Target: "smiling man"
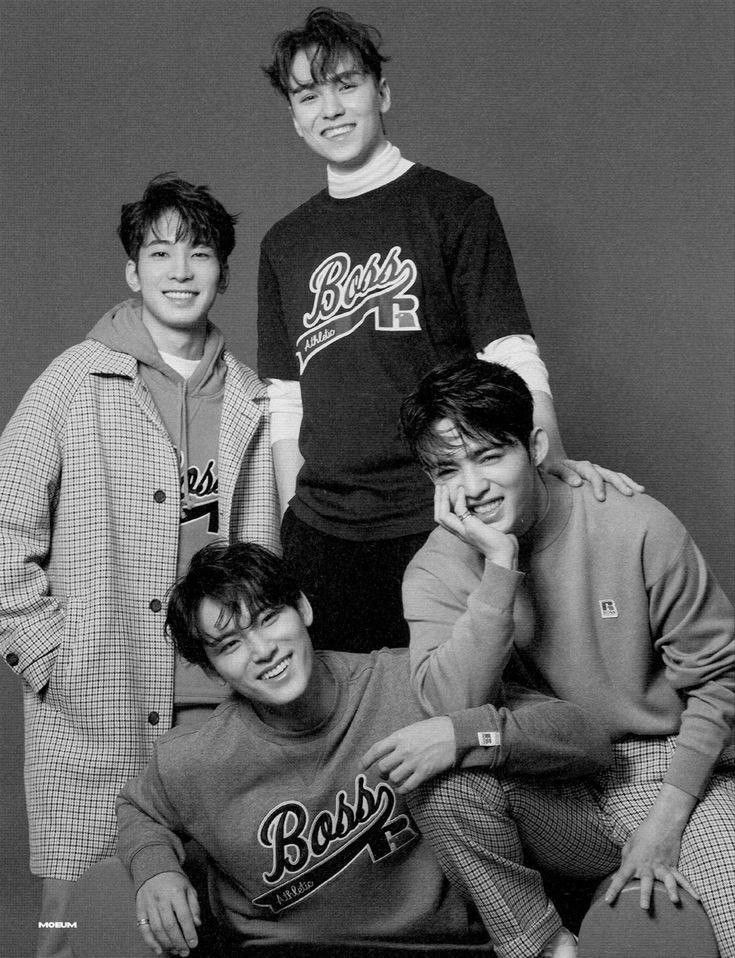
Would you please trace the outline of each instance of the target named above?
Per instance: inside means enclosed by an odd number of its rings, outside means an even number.
[[[157,737],[171,726],[214,708],[224,696],[224,685],[176,658],[162,631],[166,591],[198,548],[218,535],[252,539],[276,548],[278,537],[265,388],[250,369],[240,364],[225,348],[223,335],[207,320],[211,306],[227,284],[228,258],[235,244],[234,220],[207,189],[165,174],[148,184],[141,200],[123,206],[119,233],[127,255],[126,281],[139,298],[114,306],[83,341],[58,357],[30,389],[6,429],[0,445],[0,584],[3,657],[23,682],[26,724],[26,788],[33,873],[44,876],[41,920],[62,925],[73,880],[92,863],[112,853],[115,835],[114,798],[122,784],[145,765]],[[38,956],[69,955],[62,928],[43,930]]]
[[[184,871],[184,838],[193,837],[207,852],[211,863],[210,890],[213,909],[231,939],[230,955],[249,940],[321,942],[350,939],[426,942],[477,940],[480,929],[470,918],[465,900],[445,880],[430,844],[423,840],[407,808],[405,793],[431,774],[453,767],[458,757],[452,741],[453,717],[428,718],[410,689],[407,651],[386,649],[367,655],[313,650],[310,634],[312,611],[289,565],[255,544],[210,544],[193,558],[188,574],[172,589],[166,624],[181,656],[221,677],[234,693],[201,727],[177,729],[158,744],[149,768],[125,787],[118,802],[119,853],[134,879],[138,925],[147,944],[156,952],[169,948],[182,956],[197,945],[200,903]],[[521,774],[538,769],[562,778],[602,769],[610,759],[608,737],[578,707],[519,689],[513,705],[459,715],[465,727],[491,728],[493,744],[475,751],[470,762]],[[434,770],[408,768],[373,747],[386,739],[391,743],[422,740]],[[434,741],[448,739],[450,744],[440,762],[434,758]]]
[[[303,27],[277,36],[267,76],[286,102],[296,134],[327,164],[327,187],[275,225],[263,239],[259,275],[259,374],[271,381],[274,465],[284,519],[282,533],[285,554],[298,564],[315,608],[314,639],[320,646],[361,651],[383,645],[406,645],[409,637],[401,611],[400,584],[406,565],[431,530],[431,486],[406,453],[397,429],[399,401],[437,361],[475,354],[509,364],[527,378],[534,395],[536,415],[552,441],[545,465],[574,484],[590,478],[597,494],[604,499],[603,477],[628,493],[640,488],[621,475],[565,459],[545,369],[535,345],[508,244],[492,198],[477,186],[405,159],[386,137],[385,120],[392,104],[376,30],[326,6],[311,11]]]
[[[731,747],[735,707],[735,649],[732,608],[684,527],[664,506],[647,496],[623,497],[613,491],[600,503],[585,485],[574,489],[539,469],[549,440],[533,423],[531,395],[520,377],[503,366],[470,360],[446,364],[429,373],[404,403],[401,419],[408,442],[435,485],[436,529],[409,565],[404,582],[404,605],[409,624],[412,683],[427,709],[440,715],[497,701],[505,669],[519,662],[539,688],[588,710],[614,737],[615,763],[589,787],[549,788],[541,776],[533,788],[500,776],[496,782],[467,776],[424,788],[413,809],[448,871],[458,873],[479,840],[488,846],[486,865],[465,888],[484,915],[496,916],[494,945],[503,958],[533,956],[560,921],[545,894],[539,873],[526,863],[521,846],[532,851],[537,864],[559,874],[598,876],[616,870],[606,900],[612,903],[629,878],[641,878],[641,905],[648,908],[653,880],[662,880],[674,902],[680,885],[701,899],[713,925],[722,956],[735,956],[735,755]],[[450,824],[451,808],[468,807],[464,830]],[[458,745],[473,743],[473,729],[457,733]],[[485,822],[479,839],[472,824]]]

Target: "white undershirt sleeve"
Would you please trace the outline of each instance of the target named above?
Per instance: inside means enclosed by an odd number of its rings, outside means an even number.
[[[270,403],[271,425],[271,445],[283,439],[298,440],[303,411],[300,383],[296,381],[273,379],[267,379],[267,390]]]
[[[478,359],[503,365],[511,369],[522,377],[531,391],[543,392],[551,396],[548,373],[533,336],[525,334],[519,334],[502,337],[489,343],[484,349],[477,354]]]

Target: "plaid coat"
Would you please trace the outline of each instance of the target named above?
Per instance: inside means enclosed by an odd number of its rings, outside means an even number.
[[[9,666],[23,679],[25,723],[25,776],[33,873],[72,880],[94,862],[115,852],[114,800],[122,785],[145,766],[155,741],[171,726],[175,653],[163,630],[166,594],[175,577],[179,529],[179,472],[175,452],[156,408],[137,373],[137,360],[89,339],[60,355],[29,389],[0,440],[0,650]],[[278,550],[278,528],[265,389],[254,373],[225,351],[227,370],[219,438],[220,530],[232,539],[249,539]]]

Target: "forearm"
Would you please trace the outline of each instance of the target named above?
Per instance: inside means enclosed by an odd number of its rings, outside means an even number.
[[[532,394],[534,405],[534,426],[542,427],[548,435],[549,441],[549,450],[546,457],[547,461],[551,462],[566,459],[567,455],[560,432],[553,400],[550,394],[533,389]]]
[[[167,871],[181,871],[185,855],[181,836],[185,834],[182,824],[176,811],[169,801],[157,768],[155,757],[141,775],[127,783],[115,801],[118,826],[117,852],[119,856],[134,877],[136,888],[155,875]]]
[[[411,634],[410,651],[411,679],[422,705],[429,714],[445,714],[495,701],[505,667],[512,652],[514,631],[513,612],[515,594],[522,577],[520,573],[487,563],[480,585],[466,600],[466,605],[447,588],[446,584],[432,578],[408,576],[404,584],[404,604]]]
[[[525,690],[515,690],[510,698],[510,706],[497,708],[488,705],[451,714],[456,739],[458,766],[463,767],[483,766],[502,770],[509,775],[541,775],[559,779],[574,777],[600,772],[610,765],[613,756],[609,735],[590,715],[575,705]]]
[[[664,661],[667,679],[685,701],[676,748],[664,781],[694,796],[701,797],[722,751],[732,740],[735,717],[735,650],[733,608],[719,586],[698,549],[686,534],[683,544],[663,575],[658,575],[649,593],[652,628],[659,637],[654,644]]]

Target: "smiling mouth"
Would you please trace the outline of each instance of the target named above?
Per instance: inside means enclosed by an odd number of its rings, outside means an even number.
[[[198,292],[193,290],[164,290],[163,293],[168,299],[182,301],[188,301],[197,295],[198,295]]]
[[[471,512],[480,519],[494,519],[499,512],[503,502],[503,497],[497,497],[485,501],[473,506],[469,507]]]
[[[330,128],[323,131],[321,135],[329,139],[341,137],[351,132],[355,128],[355,124],[347,124],[336,127]]]
[[[289,654],[275,665],[263,672],[259,677],[260,680],[268,681],[276,679],[283,675],[289,666],[291,659],[291,654]]]

